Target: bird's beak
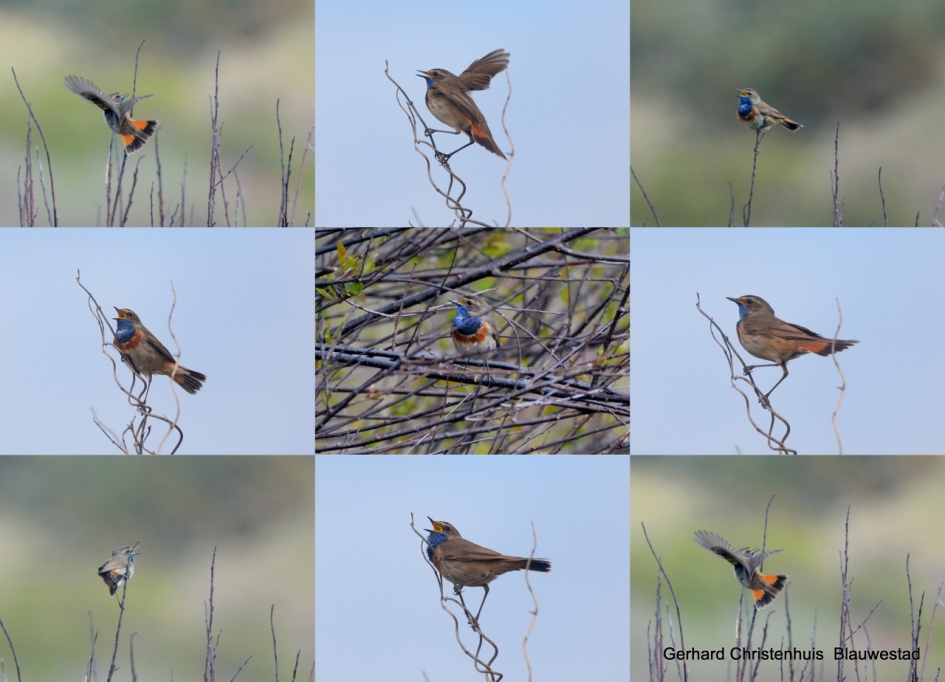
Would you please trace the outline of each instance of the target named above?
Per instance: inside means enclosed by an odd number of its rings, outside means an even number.
[[[427,77],[427,73],[426,72],[420,71],[418,70],[416,74],[418,76],[425,78]]]
[[[726,297],[727,299],[740,305],[740,303],[738,299],[730,297]]]

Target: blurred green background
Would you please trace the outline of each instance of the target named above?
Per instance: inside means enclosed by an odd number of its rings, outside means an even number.
[[[945,514],[945,457],[666,457],[636,456],[631,458],[631,679],[647,679],[647,628],[654,628],[658,568],[644,537],[642,523],[671,580],[681,608],[686,648],[713,649],[733,647],[740,588],[730,564],[699,546],[692,537],[700,528],[719,534],[735,547],[762,547],[766,504],[774,494],[768,521],[767,550],[784,549],[766,560],[763,572],[789,575],[789,584],[756,624],[754,642],[757,646],[764,623],[768,624],[767,647],[788,647],[785,608],[789,600],[794,647],[823,649],[826,678],[836,678],[832,650],[837,645],[842,589],[840,566],[847,510],[850,506],[849,577],[853,582],[850,610],[854,628],[882,601],[867,623],[868,636],[874,649],[910,648],[910,609],[906,565],[908,555],[916,614],[924,592],[921,642],[923,658],[931,611],[945,575],[945,542],[940,527]],[[939,606],[927,662],[928,680],[945,664],[945,634]],[[729,662],[689,662],[693,680],[729,680]],[[906,678],[907,664],[902,662],[878,662],[879,679]],[[780,679],[779,662],[763,662],[759,679]],[[679,647],[679,624],[665,580],[661,596],[669,602],[673,630]],[[866,633],[861,630],[853,645],[863,651],[868,645]],[[668,616],[664,613],[665,646],[671,645]]]
[[[138,679],[197,679],[202,677],[206,644],[205,611],[209,597],[210,564],[216,546],[213,638],[222,631],[216,663],[219,679],[230,679],[247,657],[253,657],[238,679],[275,680],[269,617],[272,604],[282,675],[301,649],[300,669],[311,670],[314,653],[314,466],[313,457],[203,457],[199,458],[43,457],[1,457],[0,464],[0,615],[15,645],[24,679],[61,680],[80,678],[90,654],[90,616],[99,635],[96,650],[99,679],[106,679],[119,607],[96,571],[115,547],[141,542],[134,577],[129,583],[118,660],[118,679],[131,680],[128,639],[133,632]],[[5,638],[0,640],[0,654],[10,675],[12,656]]]
[[[631,161],[664,226],[723,226],[729,224],[732,191],[735,199],[735,225],[741,225],[742,208],[748,198],[756,133],[737,119],[738,88],[754,88],[766,102],[805,126],[795,133],[776,126],[764,136],[758,161],[752,225],[819,226],[832,224],[831,172],[834,167],[834,135],[840,122],[839,170],[841,199],[846,198],[844,225],[857,226],[884,223],[877,178],[880,167],[890,225],[914,225],[929,225],[945,181],[945,132],[940,121],[945,104],[945,4],[937,0],[867,1],[805,0],[778,3],[749,0],[634,0],[631,7]],[[636,184],[631,189],[631,225],[656,224]],[[941,208],[937,222],[945,223],[945,207]]]
[[[216,57],[220,50],[219,122],[223,127],[221,153],[223,172],[227,171],[251,144],[252,148],[238,166],[239,188],[231,176],[226,185],[231,221],[235,221],[238,191],[242,193],[250,226],[272,226],[279,216],[280,156],[276,111],[278,99],[286,159],[291,141],[295,137],[290,198],[294,197],[304,147],[314,122],[314,3],[310,0],[235,1],[113,0],[92,3],[49,0],[0,3],[0,109],[0,226],[19,225],[15,199],[22,184],[28,112],[16,88],[11,67],[41,124],[51,154],[61,226],[94,225],[101,221],[106,159],[111,132],[104,123],[101,110],[65,89],[63,77],[72,73],[89,79],[106,93],[132,91],[135,53],[142,40],[136,94],[154,94],[134,107],[134,117],[158,119],[164,198],[169,206],[180,203],[182,183],[186,186],[186,218],[189,224],[206,224],[212,132],[210,117]],[[151,225],[151,187],[157,178],[154,139],[129,159],[141,162],[131,224]],[[314,163],[310,150],[302,178],[296,224],[301,226],[314,208]],[[216,224],[225,224],[221,195],[217,195]],[[36,191],[39,197],[39,166],[34,166]],[[46,157],[39,158],[49,187]],[[33,148],[41,142],[34,127]],[[47,224],[44,208],[38,221]],[[126,188],[133,167],[126,170]]]

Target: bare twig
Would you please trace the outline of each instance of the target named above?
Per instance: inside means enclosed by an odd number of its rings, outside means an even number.
[[[664,567],[661,559],[649,539],[645,524],[640,523],[648,546],[656,562],[659,569],[658,575],[665,579],[666,583],[670,590],[675,608],[677,620],[679,627],[679,648],[685,651],[685,643],[680,606],[670,579],[668,574]],[[688,666],[682,665],[680,669],[683,682],[688,681]],[[652,647],[656,650],[652,653],[662,658],[662,643],[661,639],[654,642],[661,648]],[[657,602],[657,612],[659,612],[659,596]],[[659,637],[662,637],[661,628],[658,633]]]
[[[886,208],[885,198],[882,185],[881,172],[882,174],[882,167],[879,167],[878,172],[878,183],[881,200],[882,207],[884,219],[884,223],[885,227],[889,227],[889,223]]]
[[[27,100],[19,83],[15,70],[11,67],[15,83],[22,99],[28,110],[30,119],[35,124],[40,136],[45,151],[50,182],[50,191],[52,199],[51,225],[56,228],[59,224],[58,219],[58,210],[56,200],[55,187],[50,152],[42,129],[29,101]],[[34,201],[31,190],[24,198],[32,204]],[[35,215],[30,209],[28,215]],[[21,217],[24,215],[21,209]],[[30,184],[30,191],[32,188],[32,184]]]
[[[749,198],[747,203],[743,210],[744,221],[743,225],[746,227],[750,226],[750,222],[753,199],[753,193],[756,175],[757,159],[760,152],[760,143],[767,129],[763,128],[759,128],[756,132],[756,143],[754,149],[753,166],[750,187]]]
[[[845,201],[841,202],[839,198],[839,136],[840,122],[838,121],[835,134],[835,165],[832,174],[831,184],[833,201],[833,227],[841,227],[843,223],[843,213]]]
[[[22,682],[20,666],[17,653],[11,637],[1,617],[0,619],[0,629],[2,629],[10,647],[12,652],[17,673],[17,681]],[[6,678],[4,674],[4,682],[5,682]]]
[[[215,559],[217,548],[215,545],[211,561],[210,574],[210,590],[208,603],[205,607],[206,643],[205,663],[204,682],[208,682],[215,679],[215,669],[216,647],[213,642],[212,633],[213,627],[214,605],[215,571]],[[219,635],[217,642],[219,642]]]
[[[527,643],[536,623],[539,610],[539,606],[537,598],[531,585],[529,577],[530,571],[526,568],[524,575],[526,584],[534,605],[534,609],[531,620],[522,641],[523,656],[525,660],[528,673],[528,680],[532,681],[532,672],[530,660],[528,654]],[[535,530],[534,521],[531,525],[532,528],[533,543],[529,558],[530,561],[534,559],[536,548],[537,550],[537,534]]]
[[[661,224],[655,209],[644,188],[636,175],[631,164],[630,170],[634,180],[635,181],[652,213],[657,226],[661,228]]]
[[[843,320],[842,311],[838,298],[837,297],[838,323],[834,335],[831,341],[831,356],[841,380],[841,385],[838,387],[839,391],[837,402],[833,411],[831,421],[837,442],[839,455],[843,455],[843,449],[841,437],[838,429],[836,419],[845,394],[846,383],[845,378],[836,356],[836,344]]]

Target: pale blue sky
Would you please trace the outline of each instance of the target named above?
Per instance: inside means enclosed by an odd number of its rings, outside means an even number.
[[[179,422],[186,436],[179,454],[312,454],[313,448],[314,381],[312,368],[314,248],[313,230],[220,230],[208,229],[168,230],[43,229],[37,230],[0,230],[0,288],[3,292],[4,323],[0,329],[4,365],[5,409],[0,412],[0,454],[57,454],[114,453],[113,446],[92,422],[92,410],[111,428],[120,432],[134,414],[113,380],[111,363],[102,355],[99,329],[87,307],[87,296],[74,281],[80,268],[83,282],[111,318],[115,307],[131,308],[172,353],[176,351],[167,328],[172,279],[178,295],[172,326],[182,348],[181,364],[208,375],[207,383],[196,396],[179,392],[182,410]],[[148,404],[163,415],[175,407],[168,377],[155,377]],[[130,371],[119,362],[119,379],[130,381]],[[158,436],[148,440],[157,447]]]
[[[395,99],[395,88],[383,72],[388,59],[391,76],[403,87],[429,124],[441,127],[424,105],[425,84],[414,72],[442,67],[456,74],[492,50],[502,48],[511,53],[509,70],[513,88],[506,121],[517,152],[507,184],[513,206],[512,225],[629,225],[629,4],[624,0],[596,0],[580,4],[556,2],[540,6],[489,0],[465,7],[422,0],[402,2],[316,3],[316,226],[428,224],[448,225],[454,218],[428,181],[425,162],[414,150],[410,125]],[[474,219],[505,224],[506,206],[500,183],[507,163],[476,144],[451,159],[451,168],[469,184],[464,203],[475,210]],[[501,113],[508,88],[504,72],[494,78],[490,88],[474,95],[501,149],[511,149],[501,126]],[[467,136],[437,135],[439,149],[456,149]],[[433,176],[442,184],[446,174],[433,161]]]
[[[859,340],[859,344],[837,355],[848,384],[838,420],[846,454],[941,453],[945,448],[941,422],[941,386],[945,381],[945,360],[936,348],[943,333],[945,232],[927,229],[639,229],[631,233],[633,370],[632,377],[633,414],[631,451],[636,454],[759,454],[768,452],[764,439],[748,423],[742,397],[730,387],[728,364],[710,335],[708,321],[694,308],[698,291],[704,309],[734,341],[738,310],[727,298],[754,294],[766,299],[780,318],[832,337],[837,323],[836,298],[840,299],[844,318],[839,338]],[[771,396],[776,408],[793,426],[787,444],[803,454],[829,454],[838,452],[830,421],[841,382],[830,358],[808,355],[790,361],[788,377]],[[756,382],[767,391],[782,376],[779,368],[761,368],[754,372]],[[753,414],[767,424],[754,399]]]
[[[469,660],[455,642],[452,619],[441,609],[436,579],[422,557],[423,543],[409,528],[411,512],[418,530],[430,528],[427,516],[454,524],[466,539],[506,554],[528,555],[532,544],[531,522],[539,538],[535,557],[552,560],[552,572],[531,574],[531,583],[539,601],[539,617],[528,644],[535,678],[550,681],[629,679],[629,456],[484,457],[316,456],[316,620],[317,680],[420,680],[424,671],[431,680],[477,679]],[[480,624],[501,648],[497,668],[510,680],[526,679],[521,647],[533,607],[521,571],[505,574],[492,583]],[[478,606],[484,590],[467,587],[467,602]],[[460,629],[465,637],[470,631],[463,621]]]

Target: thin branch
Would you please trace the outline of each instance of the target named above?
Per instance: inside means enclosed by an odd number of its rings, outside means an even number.
[[[833,411],[831,421],[837,442],[839,455],[843,455],[843,449],[841,437],[838,429],[836,419],[845,394],[846,383],[845,378],[836,356],[836,345],[843,319],[839,298],[837,298],[838,322],[834,335],[831,341],[831,356],[841,380],[841,385],[838,387],[839,391],[837,402]]]
[[[760,143],[767,129],[763,128],[759,128],[756,132],[756,143],[754,149],[753,166],[750,187],[749,198],[746,205],[743,209],[744,223],[744,227],[749,227],[753,202],[753,192],[755,183],[757,162],[758,156],[760,152]]]
[[[11,637],[1,617],[0,620],[0,629],[2,629],[12,652],[17,673],[17,681],[22,682],[20,666],[17,653]],[[5,674],[4,676],[4,682],[6,679]]]
[[[11,67],[16,86],[24,103],[27,107],[30,118],[36,126],[42,140],[47,160],[47,165],[50,181],[50,191],[52,198],[52,227],[58,227],[59,223],[54,180],[51,159],[51,157],[44,133],[29,101],[27,100],[19,83],[15,70]]]
[[[635,173],[635,172],[631,164],[630,169],[632,176],[643,196],[652,213],[658,227],[662,227],[655,208],[638,178]]]
[[[882,207],[884,219],[884,223],[885,227],[889,227],[889,223],[886,208],[885,196],[883,191],[881,175],[882,171],[881,165],[878,170],[878,183],[881,200]]]
[[[838,120],[835,133],[835,164],[832,176],[831,185],[833,201],[833,227],[841,227],[843,223],[843,213],[845,201],[841,202],[839,198],[839,135],[840,123]]]
[[[661,559],[655,550],[648,536],[645,524],[641,523],[645,539],[652,555],[657,564],[659,570],[658,574],[665,580],[672,596],[673,601],[679,626],[679,648],[685,651],[685,643],[680,606],[670,579],[668,574],[664,567]],[[681,668],[683,682],[688,681],[688,666],[684,665]],[[662,648],[658,650],[657,655],[662,656]],[[657,610],[659,606],[657,603]]]

